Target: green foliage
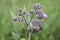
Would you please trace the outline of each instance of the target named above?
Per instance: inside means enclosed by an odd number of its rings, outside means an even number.
[[[60,40],[60,0],[0,0],[0,40],[16,40],[20,39],[21,40],[25,40],[26,36],[25,38],[26,33],[25,35],[26,31],[21,29],[25,28],[25,24],[20,23],[22,24],[20,24],[16,22],[14,22],[12,21],[12,17],[11,17],[9,8],[11,8],[15,15],[17,15],[18,11],[16,11],[20,8],[23,8],[25,6],[28,12],[30,9],[33,9],[32,6],[34,3],[40,3],[42,6],[44,12],[48,14],[48,19],[44,20],[46,21],[45,25],[44,30],[40,32],[37,34],[32,35],[32,36],[31,40]],[[12,29],[14,33],[12,34],[11,30],[12,32]],[[22,33],[21,34],[21,32],[22,32]],[[19,37],[19,38],[18,39],[18,37]]]

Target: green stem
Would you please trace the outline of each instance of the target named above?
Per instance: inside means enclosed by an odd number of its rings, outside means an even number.
[[[34,16],[34,13],[31,18],[29,23],[28,23],[29,25]]]
[[[25,17],[22,15],[26,24],[27,24]]]
[[[26,24],[26,40],[29,38],[27,36],[28,32],[28,28],[27,30],[28,25],[24,16],[22,15]]]
[[[28,35],[28,29],[27,28],[34,16],[34,14],[33,14],[29,23],[27,23],[25,17],[23,15],[24,20],[26,24],[26,40],[30,40],[31,36],[32,33],[29,33],[29,38]]]
[[[31,37],[32,33],[29,33],[29,35],[28,40],[31,40]]]
[[[30,34],[29,32],[28,40],[31,40],[31,37],[33,30]],[[34,13],[31,17],[31,18],[28,24],[29,25],[34,16]]]

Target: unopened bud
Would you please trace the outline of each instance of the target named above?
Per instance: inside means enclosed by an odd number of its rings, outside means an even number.
[[[23,14],[26,14],[26,10],[25,5],[23,9]]]
[[[18,15],[21,16],[22,16],[22,9],[19,9],[18,11]]]
[[[19,19],[17,18],[13,18],[13,21],[17,21]]]
[[[33,10],[30,10],[30,14],[34,14]]]

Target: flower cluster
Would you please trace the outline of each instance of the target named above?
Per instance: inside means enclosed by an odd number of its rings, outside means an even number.
[[[24,6],[24,9],[20,9],[18,10],[18,17],[14,18],[14,21],[18,21],[19,22],[25,21],[26,24],[29,24],[27,25],[28,27],[27,28],[28,28],[28,31],[30,33],[32,32],[32,33],[35,33],[38,32],[43,29],[43,26],[44,26],[44,22],[42,21],[42,19],[49,17],[47,16],[47,14],[46,14],[42,11],[42,8],[41,5],[39,3],[36,3],[36,4],[35,3],[33,7],[34,7],[34,10],[31,10],[28,12],[26,10]],[[32,14],[32,15],[28,21],[26,20],[29,16],[27,16],[28,14],[29,13],[30,16]],[[37,18],[36,19],[34,15],[37,15]],[[26,16],[27,16],[27,17]],[[28,22],[29,21],[29,22]]]
[[[43,29],[44,23],[42,19],[49,17],[46,15],[48,14],[45,14],[42,10],[42,8],[40,4],[38,3],[36,4],[34,4],[34,11],[30,11],[31,14],[35,14],[37,15],[37,18],[34,17],[34,19],[33,17],[30,23],[30,27],[28,27],[30,33],[31,32],[36,33]],[[33,15],[33,16],[34,16],[35,15]],[[38,18],[40,19],[37,19]]]

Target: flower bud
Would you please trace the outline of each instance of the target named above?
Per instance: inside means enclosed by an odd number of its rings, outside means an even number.
[[[19,9],[18,11],[18,15],[21,16],[22,16],[22,9]]]
[[[17,18],[13,18],[13,21],[17,21],[19,19]]]
[[[23,9],[23,14],[26,14],[26,10],[25,5]]]
[[[34,14],[33,10],[30,10],[30,14]]]

